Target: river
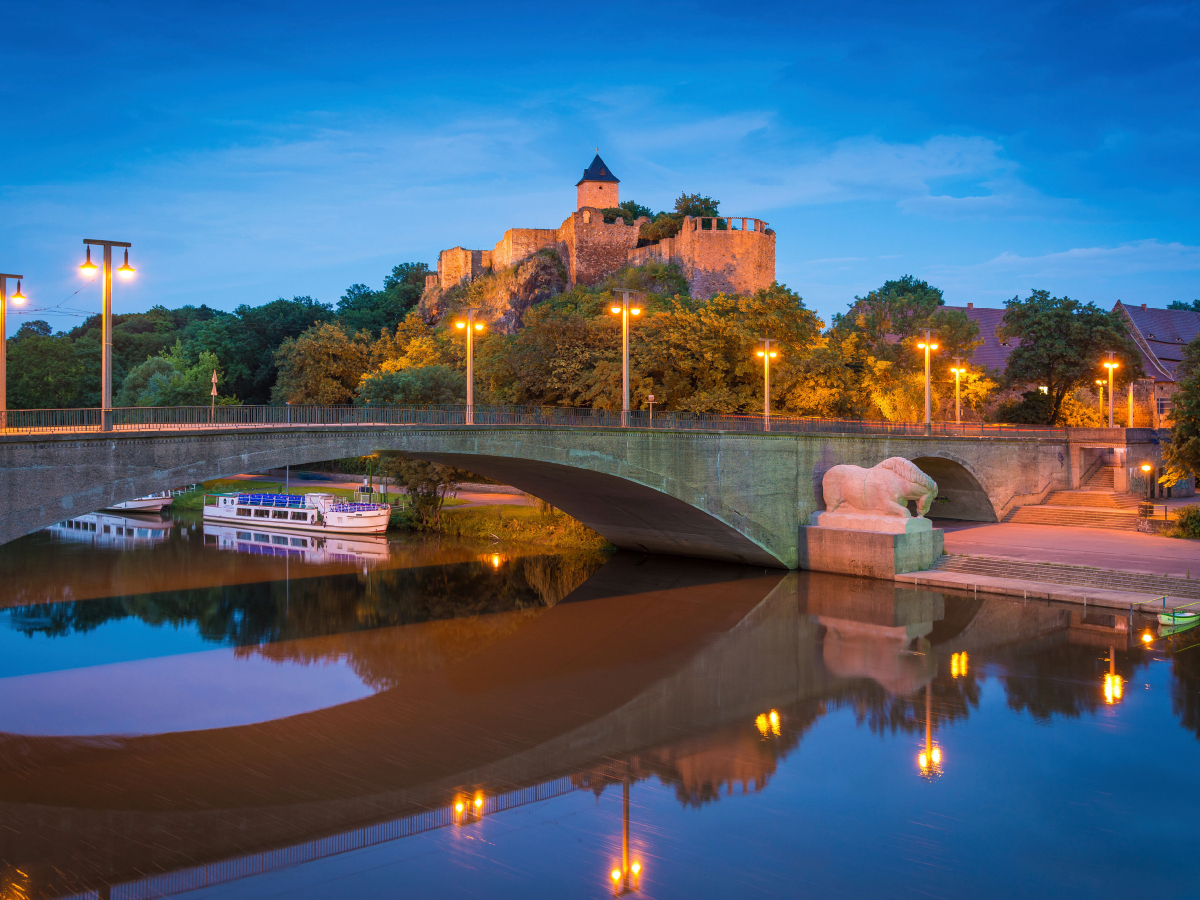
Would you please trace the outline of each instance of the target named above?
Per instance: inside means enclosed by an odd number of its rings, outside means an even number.
[[[194,514],[169,517],[87,515],[0,547],[0,898],[521,897],[1129,897],[1197,897],[1188,863],[1200,816],[1192,807],[1200,780],[1200,635],[1159,636],[1155,621],[1074,607],[918,590],[885,582],[629,554],[576,553],[414,536],[317,540],[284,533],[205,528]]]

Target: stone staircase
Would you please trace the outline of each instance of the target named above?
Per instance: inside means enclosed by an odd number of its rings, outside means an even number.
[[[1116,571],[1096,568],[988,557],[942,555],[927,572],[960,573],[1023,581],[1087,587],[1103,590],[1178,597],[1200,601],[1200,580]]]
[[[1004,522],[1129,530],[1136,530],[1139,499],[1138,495],[1114,491],[1114,471],[1112,467],[1101,466],[1092,473],[1080,489],[1051,492],[1041,504],[1015,507],[1004,518]]]

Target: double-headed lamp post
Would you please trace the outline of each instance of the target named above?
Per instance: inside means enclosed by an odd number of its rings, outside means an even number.
[[[1112,428],[1114,424],[1113,413],[1113,382],[1115,369],[1119,368],[1119,364],[1115,359],[1115,351],[1107,351],[1109,359],[1102,364],[1108,371],[1108,392],[1109,396],[1108,409],[1108,427]]]
[[[84,264],[78,267],[85,277],[93,277],[99,269],[90,259],[90,246],[103,246],[102,319],[102,380],[101,387],[102,431],[111,431],[113,427],[112,410],[112,247],[125,248],[124,263],[117,271],[122,278],[131,279],[136,270],[129,265],[128,254],[131,243],[104,240],[84,239],[83,243],[87,248],[87,256]]]
[[[931,392],[930,369],[930,355],[931,351],[938,349],[938,344],[932,340],[930,329],[924,329],[924,339],[917,344],[918,348],[924,350],[925,374],[925,408],[924,417],[925,431],[927,435],[931,434]]]
[[[612,314],[621,316],[622,326],[622,382],[623,388],[622,427],[628,427],[630,406],[629,367],[629,333],[630,317],[641,315],[641,309],[635,301],[641,292],[621,289],[614,291],[614,301],[610,309]],[[618,303],[616,295],[621,295]]]
[[[1096,379],[1095,382],[1098,386],[1098,413],[1103,417],[1104,380],[1100,379]]]
[[[1153,470],[1153,466],[1148,462],[1141,464],[1140,468],[1146,480],[1147,493],[1146,496],[1147,501],[1152,501],[1153,497],[1153,483],[1151,479],[1151,474]]]
[[[8,305],[7,284],[7,279],[17,279],[17,289],[11,298],[14,304],[23,305],[27,298],[20,292],[21,276],[12,274],[0,273],[0,431],[7,429],[7,407],[6,388],[7,382],[6,359],[7,335],[7,309]]]
[[[473,399],[473,340],[475,332],[482,332],[485,323],[474,321],[474,314],[482,309],[478,307],[470,307],[463,310],[466,314],[466,319],[459,319],[455,324],[456,328],[466,331],[466,356],[467,362],[466,385],[467,394],[466,401],[466,424],[473,425],[474,404]]]
[[[762,338],[763,344],[762,348],[757,351],[757,355],[763,360],[764,366],[764,431],[770,431],[770,361],[777,356],[777,351],[772,348],[772,344],[777,343],[776,339]]]
[[[955,374],[955,402],[956,424],[961,424],[960,403],[960,376],[966,373],[966,369],[962,364],[961,357],[955,357],[955,366],[950,369]]]

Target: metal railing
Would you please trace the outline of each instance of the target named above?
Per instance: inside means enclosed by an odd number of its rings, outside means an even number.
[[[429,427],[500,427],[623,428],[623,416],[620,410],[561,407],[495,406],[432,405],[428,406],[254,406],[142,407],[113,409],[107,417],[112,427],[106,429],[100,409],[8,410],[4,434],[70,434],[179,431],[186,430],[244,428],[424,426]],[[772,416],[767,430],[762,416],[709,414],[634,410],[628,414],[628,428],[670,431],[701,431],[791,434],[824,433],[908,436],[926,436],[924,423],[915,423],[805,417]],[[937,422],[932,424],[929,435],[941,437],[1064,437],[1067,429],[1021,425],[957,424]]]

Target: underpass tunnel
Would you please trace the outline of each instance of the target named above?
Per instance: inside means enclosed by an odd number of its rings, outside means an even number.
[[[775,568],[788,568],[773,553],[712,515],[667,494],[626,479],[582,468],[526,459],[468,454],[386,451],[464,469],[517,488],[556,507],[601,534],[618,548],[636,551],[698,557]]]
[[[998,518],[989,496],[980,483],[968,469],[956,461],[940,457],[920,457],[910,460],[938,484],[938,494],[927,515],[929,519],[949,519],[986,522],[997,522]]]

